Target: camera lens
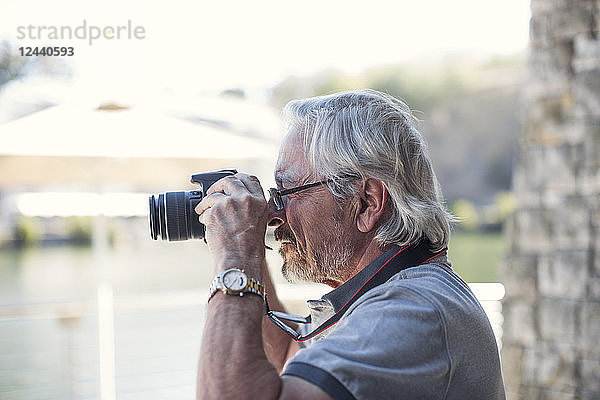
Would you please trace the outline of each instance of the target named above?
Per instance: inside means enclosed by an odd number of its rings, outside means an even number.
[[[167,192],[156,197],[153,194],[149,199],[149,224],[151,237],[156,241],[159,237],[163,240],[174,241],[193,239],[204,239],[205,235],[205,226],[198,221],[198,216],[195,211],[195,208],[201,201],[208,188],[221,178],[238,173],[233,169],[227,169],[216,171],[196,174],[191,176],[191,182],[200,185],[200,190],[185,192],[181,191],[177,192]]]
[[[194,210],[195,206],[201,201],[202,197],[201,192],[195,191],[190,192],[167,192],[163,194],[159,194],[157,199],[154,195],[149,197],[149,206],[150,210],[149,217],[150,232],[152,239],[156,240],[160,237],[161,240],[176,241],[186,240],[194,238],[200,239],[204,238],[205,227],[198,221],[198,217]]]
[[[186,210],[186,192],[166,192],[165,197],[166,227],[167,231],[168,240],[172,241],[187,240],[188,238],[188,216]]]
[[[157,211],[157,200],[153,194],[149,199],[149,208],[150,210],[149,215],[150,235],[153,240],[157,240],[160,231],[158,227],[158,221],[159,215]]]
[[[150,224],[150,232],[152,239],[157,240],[159,237],[163,240],[167,240],[167,236],[165,216],[165,201],[164,194],[161,194],[156,197],[154,195],[149,198],[150,214],[149,212]]]

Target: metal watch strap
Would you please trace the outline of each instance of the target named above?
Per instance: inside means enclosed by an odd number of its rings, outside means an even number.
[[[241,296],[246,293],[250,293],[255,294],[259,296],[264,299],[265,295],[265,290],[263,285],[258,281],[253,278],[248,277],[248,283],[246,287],[243,291],[238,294]],[[216,294],[219,290],[229,295],[233,295],[233,293],[229,293],[223,287],[221,283],[221,279],[223,275],[226,271],[224,271],[216,275],[214,279],[213,279],[209,288],[208,301]]]
[[[220,281],[220,276],[218,275],[214,277],[210,285],[208,293],[208,297],[207,302],[210,301],[210,300],[219,289],[217,287]]]
[[[245,289],[243,293],[252,293],[264,298],[264,295],[265,291],[263,285],[253,278],[248,278],[248,285],[246,289]]]

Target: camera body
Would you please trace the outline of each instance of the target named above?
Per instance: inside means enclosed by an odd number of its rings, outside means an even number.
[[[150,233],[152,239],[156,240],[159,238],[163,240],[174,241],[178,241],[192,239],[204,239],[205,235],[205,226],[198,221],[198,216],[194,210],[198,203],[206,196],[206,192],[210,186],[220,179],[238,172],[234,169],[226,169],[215,171],[195,174],[191,176],[191,182],[200,185],[199,190],[188,191],[166,192],[163,194],[153,195],[149,197],[149,211]]]

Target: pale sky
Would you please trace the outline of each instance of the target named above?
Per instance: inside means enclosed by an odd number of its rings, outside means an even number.
[[[32,79],[20,86],[25,90],[3,91],[16,103],[43,99],[54,103],[73,102],[79,105],[88,102],[96,106],[99,100],[114,99],[129,104],[139,104],[140,100],[157,99],[168,102],[177,97],[165,95],[165,89],[178,94],[214,93],[229,87],[242,87],[248,92],[262,92],[289,75],[307,75],[326,68],[334,68],[350,73],[357,73],[371,66],[402,62],[449,53],[457,53],[481,56],[511,54],[523,51],[528,43],[529,2],[521,0],[401,0],[391,1],[373,0],[360,2],[332,0],[272,1],[98,0],[0,0],[0,39],[10,39],[14,47],[57,46],[73,46],[74,57],[66,57],[75,73],[74,81],[69,84]],[[90,28],[107,29],[110,35],[126,24],[143,29],[143,39],[98,39],[89,43]],[[86,23],[86,39],[51,39],[47,31],[64,27],[74,30]],[[18,38],[19,33],[31,26],[35,37]],[[229,106],[233,115],[223,119],[237,120],[243,116]],[[36,27],[44,27],[45,41],[37,38]],[[135,200],[144,214],[147,203]],[[10,114],[7,99],[0,107]],[[34,204],[49,204],[33,199]],[[50,211],[27,211],[22,212],[42,213]],[[62,197],[57,204],[67,204]],[[205,104],[202,112],[210,112]],[[72,213],[75,206],[68,206]],[[119,198],[118,204],[126,204]]]
[[[142,92],[150,87],[215,90],[225,87],[238,86],[256,88],[274,84],[289,74],[301,75],[332,67],[348,72],[357,72],[372,65],[400,62],[427,55],[457,52],[479,55],[516,53],[526,48],[528,36],[529,2],[521,0],[452,0],[389,1],[373,0],[366,2],[310,0],[296,1],[196,1],[177,0],[161,1],[135,0],[0,0],[0,37],[13,39],[17,46],[35,46],[46,45],[73,46],[76,54],[70,59],[81,85],[94,90],[131,90]],[[97,40],[90,46],[87,40],[57,40],[17,39],[17,27],[22,26],[81,26],[84,20],[87,24],[105,28],[131,23],[144,29],[145,39]]]

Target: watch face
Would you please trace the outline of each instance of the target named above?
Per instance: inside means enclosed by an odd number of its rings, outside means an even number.
[[[246,288],[248,283],[248,279],[245,273],[239,270],[230,270],[226,272],[223,276],[222,281],[224,286],[228,289],[234,291],[241,291]]]

